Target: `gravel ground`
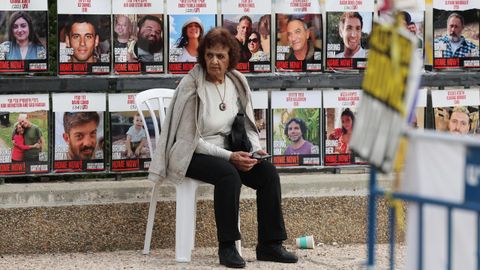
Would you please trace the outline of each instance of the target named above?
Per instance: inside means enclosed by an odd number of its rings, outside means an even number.
[[[37,254],[27,255],[0,255],[0,269],[13,269],[17,270],[24,269],[60,269],[64,270],[73,269],[100,269],[104,270],[111,269],[205,269],[220,269],[224,267],[218,264],[217,248],[196,248],[192,255],[192,261],[188,263],[176,263],[174,259],[174,249],[161,249],[153,250],[149,256],[141,255],[141,251],[125,251],[90,253]],[[365,269],[364,265],[366,261],[366,245],[362,244],[352,245],[326,245],[320,244],[313,250],[300,250],[293,247],[287,247],[296,252],[300,261],[296,264],[286,264],[255,261],[255,248],[242,248],[243,256],[247,263],[246,269],[320,269],[330,270]],[[376,260],[376,269],[388,269],[388,244],[377,245]],[[405,263],[404,259],[405,249],[404,245],[397,245],[396,264],[396,269],[404,269]]]

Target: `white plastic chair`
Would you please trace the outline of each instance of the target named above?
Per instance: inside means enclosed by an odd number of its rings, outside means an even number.
[[[176,214],[175,253],[177,262],[187,262],[191,261],[191,253],[194,247],[195,235],[196,207],[196,191],[200,182],[190,178],[186,178],[181,183],[175,185],[176,191]],[[151,157],[154,151],[144,114],[145,110],[149,112],[154,126],[155,138],[155,143],[158,141],[160,132],[158,118],[162,124],[165,118],[166,110],[170,100],[173,96],[175,90],[163,88],[154,88],[138,93],[135,98],[137,109],[142,119],[147,136],[148,145]],[[158,197],[159,184],[155,183],[152,192],[149,209],[145,238],[143,254],[149,254],[150,250],[151,240]],[[236,241],[237,249],[241,255],[241,241]]]

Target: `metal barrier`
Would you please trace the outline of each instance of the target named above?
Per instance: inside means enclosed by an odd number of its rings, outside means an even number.
[[[474,202],[466,199],[462,202],[453,202],[448,200],[431,198],[409,194],[405,192],[388,192],[377,186],[376,169],[372,167],[370,172],[368,210],[368,216],[367,257],[367,269],[375,269],[375,253],[377,220],[376,211],[377,199],[382,198],[395,199],[416,204],[418,207],[417,219],[418,217],[418,231],[416,243],[408,243],[417,245],[416,264],[416,269],[420,270],[425,269],[425,255],[426,247],[424,226],[426,221],[425,216],[425,206],[429,205],[442,207],[447,211],[446,228],[446,264],[444,269],[459,269],[454,267],[453,260],[453,246],[454,236],[452,232],[454,224],[453,219],[453,210],[466,210],[472,212],[476,215],[476,267],[473,269],[480,269],[480,205],[478,202],[479,198],[475,198]],[[395,221],[395,207],[390,207],[388,223],[389,227],[389,269],[395,269],[395,233],[397,225]],[[477,159],[479,146],[477,141],[475,156]],[[475,189],[479,188],[477,175],[475,175],[476,183]],[[465,168],[473,163],[468,163],[467,156]],[[448,139],[453,142],[454,137]],[[444,134],[440,136],[446,137]],[[478,167],[478,164],[474,163]]]

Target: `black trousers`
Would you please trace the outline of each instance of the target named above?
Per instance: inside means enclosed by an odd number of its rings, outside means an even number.
[[[238,221],[240,189],[243,184],[256,190],[257,202],[258,242],[260,243],[272,241],[279,241],[287,239],[281,205],[281,189],[279,176],[274,166],[269,161],[264,161],[254,166],[249,172],[242,172],[237,170],[230,162],[220,158],[208,155],[198,154],[194,154],[191,162],[187,171],[186,176],[192,178],[214,185],[214,202],[215,216],[217,227],[218,242],[233,241],[241,239],[240,233],[238,229]]]

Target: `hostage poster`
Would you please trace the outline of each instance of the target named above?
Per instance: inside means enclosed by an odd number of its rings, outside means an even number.
[[[198,53],[198,47],[203,37],[211,28],[216,27],[217,0],[167,0],[168,24],[168,29],[169,33],[168,40],[168,72],[174,74],[184,74],[193,68],[197,61]]]
[[[273,91],[271,94],[271,103],[273,118],[272,124],[273,134],[273,163],[278,166],[320,165],[320,153],[319,149],[320,139],[320,115],[322,98],[321,91],[299,91]]]
[[[163,2],[150,0],[139,1],[127,0],[113,0],[112,4],[113,20],[113,50],[114,72],[117,74],[163,73],[164,69],[163,55],[164,51],[163,14]]]
[[[222,0],[222,26],[229,30],[238,42],[240,49],[240,59],[236,69],[242,72],[251,72],[255,73],[262,72],[271,72],[270,50],[271,34],[271,2],[267,1],[237,0]]]
[[[53,170],[56,172],[82,172],[103,171],[105,168],[104,151],[105,147],[104,130],[104,116],[106,108],[106,95],[103,93],[52,93],[53,112],[55,117],[54,128],[54,149]]]
[[[109,94],[110,130],[111,152],[111,171],[129,171],[148,170],[150,162],[151,154],[149,150],[147,139],[148,133],[152,136],[150,139],[154,144],[154,129],[151,117],[145,117],[146,123],[149,130],[145,130],[143,121],[137,110],[135,103],[135,93],[123,93],[121,94]]]
[[[361,98],[362,94],[362,90],[331,90],[323,92],[324,118],[325,127],[324,150],[324,165],[347,165],[355,163],[355,157],[350,148],[350,140],[355,123],[356,117],[356,108]]]
[[[48,0],[24,1],[7,1],[5,0],[0,2],[0,73],[29,73],[46,72],[48,69]]]
[[[479,32],[480,18],[478,12],[480,5],[480,1],[468,0],[459,1],[445,0],[433,0],[433,37],[434,41],[433,56],[433,68],[440,69],[449,69],[476,68],[480,67],[479,44]]]
[[[275,2],[276,24],[276,67],[277,71],[286,72],[297,72],[318,71],[322,70],[323,29],[322,22],[322,18],[319,1],[311,0],[279,0]]]
[[[0,175],[16,175],[49,173],[49,132],[48,134],[49,120],[48,114],[49,108],[49,98],[47,94],[38,94],[34,95],[0,95]]]
[[[357,0],[353,1],[341,0],[326,0],[326,17],[327,24],[326,47],[326,66],[327,70],[341,70],[365,69],[368,55],[368,37],[371,32],[373,24],[374,0]]]
[[[58,71],[59,75],[72,75],[109,74],[111,63],[111,2],[102,0],[72,0],[70,1],[58,1],[57,4],[58,17],[57,21],[58,25],[57,37],[58,47]]]

